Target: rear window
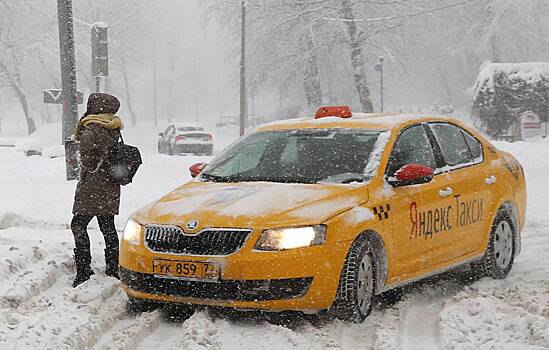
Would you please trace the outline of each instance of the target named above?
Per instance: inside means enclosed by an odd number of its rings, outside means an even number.
[[[204,131],[204,128],[202,127],[178,127],[177,130],[181,132],[199,131]]]

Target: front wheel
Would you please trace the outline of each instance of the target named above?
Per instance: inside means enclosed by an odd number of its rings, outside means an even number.
[[[506,277],[511,270],[514,260],[515,249],[514,245],[515,229],[512,221],[507,212],[499,211],[492,225],[488,247],[482,259],[478,262],[472,264],[471,266],[474,272],[481,276],[486,276],[498,279],[502,279]]]
[[[361,323],[370,314],[373,303],[375,277],[374,272],[374,264],[371,249],[365,239],[361,238],[354,242],[346,258],[341,274],[340,281],[334,305],[335,316],[340,319],[348,322]]]

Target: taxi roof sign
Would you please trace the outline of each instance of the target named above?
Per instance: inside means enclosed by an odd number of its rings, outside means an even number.
[[[348,118],[352,117],[352,112],[349,106],[326,106],[324,107],[320,107],[317,111],[315,115],[315,119],[317,119],[327,117],[333,117]]]

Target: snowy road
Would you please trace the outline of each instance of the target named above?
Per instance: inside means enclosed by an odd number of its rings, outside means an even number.
[[[125,308],[126,297],[115,280],[104,275],[103,242],[96,228],[91,229],[95,277],[75,290],[69,286],[75,272],[72,260],[72,237],[68,228],[74,184],[62,182],[64,160],[60,159],[28,158],[12,149],[0,149],[0,180],[3,184],[0,191],[0,313],[0,349],[242,349],[549,349],[549,217],[546,213],[549,188],[546,176],[549,169],[549,142],[526,144],[497,144],[516,155],[524,165],[528,181],[529,204],[528,221],[523,233],[523,250],[508,278],[502,281],[489,280],[467,281],[467,274],[447,275],[406,288],[402,301],[392,304],[380,301],[369,318],[360,325],[293,315],[281,315],[275,319],[207,310],[199,310],[186,320],[167,321],[160,311],[130,315]],[[187,166],[199,158],[158,156],[151,153],[146,155],[145,163],[135,184],[123,190],[123,209],[117,223],[120,228],[131,211],[188,179]]]

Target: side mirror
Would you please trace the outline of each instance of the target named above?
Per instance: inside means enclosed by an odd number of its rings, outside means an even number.
[[[164,133],[162,132],[161,132],[157,134],[159,135],[157,136],[163,137]]]
[[[427,183],[432,181],[434,174],[434,170],[427,166],[420,164],[406,164],[399,169],[395,172],[394,176],[389,178],[388,181],[393,187],[405,186],[419,184]]]
[[[207,165],[207,163],[200,162],[192,165],[189,168],[190,173],[192,178],[194,178],[199,175],[202,171]]]

